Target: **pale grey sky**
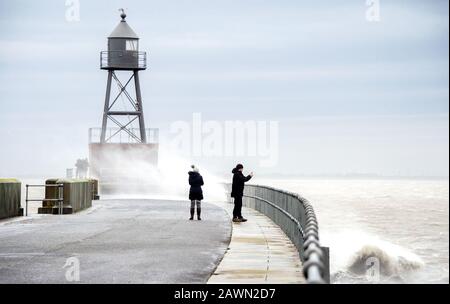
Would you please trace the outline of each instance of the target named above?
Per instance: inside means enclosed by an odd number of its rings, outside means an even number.
[[[77,158],[87,156],[87,129],[100,125],[107,75],[99,69],[99,52],[106,49],[106,38],[119,21],[117,8],[126,7],[129,25],[141,36],[140,49],[148,52],[150,68],[140,74],[147,126],[160,128],[163,136],[173,120],[191,121],[193,112],[201,112],[204,120],[279,120],[280,132],[280,159],[277,167],[259,169],[257,159],[240,159],[258,171],[268,173],[301,174],[331,174],[370,173],[386,175],[429,176],[448,176],[449,134],[448,1],[380,0],[381,22],[367,22],[365,0],[338,1],[334,0],[320,1],[193,0],[189,1],[94,1],[80,0],[80,22],[68,22],[65,18],[66,8],[64,0],[39,1],[1,0],[0,5],[0,127],[0,176],[64,174],[64,168],[72,166]],[[236,160],[228,158],[223,164],[212,158],[195,160],[220,172],[227,172]]]

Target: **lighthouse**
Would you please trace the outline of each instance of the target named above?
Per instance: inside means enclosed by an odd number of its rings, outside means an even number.
[[[139,38],[126,21],[126,15],[122,8],[121,20],[108,38],[108,50],[100,52],[100,68],[108,71],[107,83],[102,125],[101,136],[101,143],[106,143],[121,132],[125,132],[137,142],[143,143],[147,142],[139,77],[139,71],[146,69],[146,52],[139,52]],[[115,111],[113,106],[117,104],[118,99],[124,96],[130,102],[131,108],[130,110]],[[107,137],[107,126],[110,121],[121,129]],[[127,83],[122,83],[117,76],[117,71],[122,71],[130,73]],[[112,81],[115,81],[117,86],[120,88],[119,94],[111,101],[111,91]],[[137,119],[139,127],[138,135],[130,129],[130,126]],[[131,81],[134,81],[134,94],[135,98],[126,90]],[[119,118],[123,116],[129,117],[128,122],[123,123]]]
[[[90,176],[98,179],[101,193],[109,193],[130,188],[126,183],[136,185],[139,181],[135,180],[136,171],[132,177],[127,175],[131,170],[151,166],[156,167],[158,158],[158,129],[145,127],[144,114],[139,72],[147,70],[147,54],[139,49],[139,37],[129,25],[124,10],[120,9],[120,21],[107,38],[107,51],[100,51],[100,69],[107,72],[106,90],[103,109],[101,128],[90,128],[89,133],[89,150]]]

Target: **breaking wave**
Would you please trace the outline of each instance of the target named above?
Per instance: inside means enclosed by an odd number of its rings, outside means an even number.
[[[410,274],[423,268],[425,264],[420,257],[405,248],[380,239],[373,235],[361,232],[343,232],[325,235],[325,239],[330,241],[325,243],[330,246],[332,257],[332,283],[363,283],[370,282],[393,283],[405,283],[410,281]],[[376,274],[380,279],[374,280],[369,276]]]
[[[365,245],[352,256],[349,263],[348,270],[354,274],[361,275],[366,274],[369,267],[377,267],[381,275],[390,277],[392,276],[401,277],[404,273],[420,269],[424,264],[419,257],[403,248],[398,246],[386,243],[384,246],[370,245]]]

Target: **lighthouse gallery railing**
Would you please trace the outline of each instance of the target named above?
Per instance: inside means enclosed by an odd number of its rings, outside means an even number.
[[[132,51],[122,51],[119,50],[115,51],[100,51],[100,68],[103,69],[135,69],[142,70],[147,68],[147,56],[146,52]]]

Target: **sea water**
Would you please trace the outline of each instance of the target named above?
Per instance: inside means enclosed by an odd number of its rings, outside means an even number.
[[[269,185],[301,194],[313,204],[319,221],[321,242],[325,246],[330,247],[331,274],[333,283],[449,283],[449,181],[444,179],[281,179],[259,180],[254,183]],[[379,275],[375,281],[367,272],[367,260],[376,258]]]

